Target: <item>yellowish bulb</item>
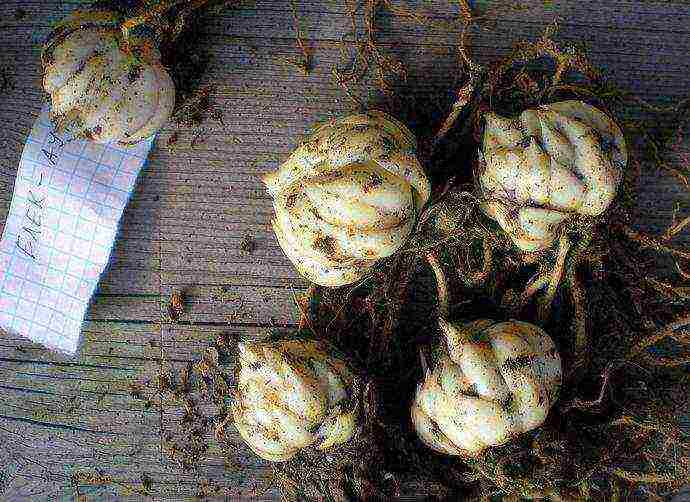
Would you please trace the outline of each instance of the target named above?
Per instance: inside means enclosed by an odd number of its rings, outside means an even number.
[[[311,340],[295,339],[273,342],[244,342],[239,344],[239,371],[236,395],[231,407],[236,427],[244,440],[257,455],[269,461],[278,462],[289,460],[301,449],[311,447],[326,450],[350,440],[356,432],[358,419],[355,374],[347,363],[329,354],[327,345]]]
[[[281,247],[300,273],[314,283],[334,287],[352,283],[362,278],[377,261],[394,253],[401,247],[412,231],[416,216],[429,197],[430,185],[416,155],[416,139],[406,127],[386,114],[374,111],[366,114],[353,115],[323,124],[302,144],[278,170],[264,176],[263,180],[274,200],[275,216],[273,227]]]
[[[488,447],[507,443],[511,438],[542,425],[557,396],[561,381],[561,360],[552,340],[543,330],[529,323],[517,321],[499,322],[483,320],[465,324],[451,324],[441,320],[441,325],[446,341],[445,349],[432,370],[428,372],[419,387],[411,411],[412,419],[421,440],[434,450],[451,455],[476,456]]]
[[[51,117],[58,126],[77,137],[85,137],[97,142],[115,141],[124,144],[132,144],[155,134],[171,116],[175,100],[175,89],[172,79],[160,61],[160,53],[152,41],[145,38],[132,37],[127,44],[123,40],[118,16],[108,11],[77,11],[58,25],[52,32],[43,48],[42,59],[44,68],[43,87],[51,98]]]
[[[560,226],[566,221],[580,215],[599,216],[607,209],[615,197],[627,160],[627,150],[621,130],[614,121],[598,109],[579,101],[563,101],[524,111],[517,119],[508,119],[489,112],[485,116],[485,129],[477,179],[485,212],[498,223],[520,249],[531,252],[549,247],[558,235]]]

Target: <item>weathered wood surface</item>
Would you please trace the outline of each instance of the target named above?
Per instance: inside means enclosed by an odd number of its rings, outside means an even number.
[[[192,131],[180,131],[177,145],[167,146],[173,127],[162,132],[125,214],[120,238],[89,313],[80,354],[71,360],[2,332],[0,341],[0,500],[71,500],[70,472],[98,467],[121,481],[137,481],[142,472],[152,477],[157,500],[185,500],[195,495],[196,476],[183,474],[166,460],[159,445],[162,433],[175,417],[148,410],[128,396],[127,384],[157,371],[162,357],[181,362],[193,359],[218,332],[255,332],[278,325],[290,326],[297,316],[292,295],[305,287],[281,252],[268,226],[272,206],[256,175],[276,167],[313,122],[351,110],[354,104],[331,79],[332,67],[346,62],[337,43],[350,31],[344,2],[325,0],[296,2],[306,42],[314,57],[315,68],[307,78],[287,62],[299,56],[288,0],[257,0],[226,11],[208,22],[198,47],[211,55],[211,68],[203,82],[214,83],[213,99],[224,116],[222,122],[206,121],[206,141],[191,147]],[[557,16],[561,21],[560,41],[585,41],[595,62],[610,72],[613,81],[655,104],[666,104],[688,94],[690,87],[690,6],[687,1],[573,0],[528,3],[529,9],[518,12],[491,29],[472,33],[476,56],[486,62],[506,52],[516,40],[535,36]],[[0,95],[0,223],[5,219],[23,142],[45,99],[40,88],[39,48],[52,22],[84,2],[57,0],[4,0],[0,6],[0,70],[9,83]],[[408,66],[408,82],[396,84],[399,111],[421,134],[450,106],[459,77],[454,49],[458,33],[452,28],[421,27],[386,14],[378,16],[381,43]],[[225,473],[219,455],[210,455],[203,472],[230,487],[230,498],[274,499],[275,491],[256,495],[270,471],[238,442],[238,454],[244,465],[243,475]],[[637,215],[642,228],[661,229],[669,223],[680,188],[662,173],[646,173]],[[170,324],[165,308],[172,289],[186,288],[189,309],[179,324]],[[458,15],[455,3],[435,0],[408,4],[429,11],[440,21]],[[360,85],[355,92],[367,106],[388,106],[392,101]],[[120,490],[102,487],[93,500],[126,500]],[[239,243],[248,235],[257,243],[253,254],[242,253]]]

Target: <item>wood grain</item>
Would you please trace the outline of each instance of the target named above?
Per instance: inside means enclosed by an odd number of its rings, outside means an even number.
[[[297,313],[292,295],[306,288],[280,250],[268,224],[273,209],[257,175],[277,167],[314,122],[353,110],[357,105],[333,82],[332,68],[346,65],[351,55],[341,49],[340,40],[351,40],[344,2],[325,0],[296,2],[305,39],[315,66],[306,78],[289,61],[300,56],[287,0],[256,0],[225,11],[206,22],[196,49],[210,57],[210,67],[201,84],[213,84],[211,97],[223,120],[206,120],[202,142],[191,129],[168,127],[161,133],[124,216],[121,234],[87,317],[80,354],[71,360],[8,334],[0,335],[0,493],[2,500],[69,500],[74,494],[68,478],[74,470],[99,468],[122,482],[137,482],[143,472],[151,476],[156,500],[188,500],[196,493],[199,477],[213,477],[228,489],[228,499],[274,500],[275,491],[260,494],[270,472],[265,463],[250,454],[238,438],[233,439],[244,470],[228,473],[218,450],[212,450],[199,473],[183,473],[163,457],[160,439],[179,417],[173,409],[161,415],[129,397],[128,384],[156,373],[163,358],[178,365],[195,358],[219,332],[256,334],[276,326],[292,326]],[[686,1],[527,1],[528,8],[471,35],[476,58],[487,63],[506,53],[516,40],[535,37],[557,17],[560,22],[559,41],[585,43],[595,63],[606,70],[615,84],[631,90],[655,104],[664,105],[687,95],[690,85],[690,10]],[[454,3],[434,0],[399,3],[427,11],[436,24],[425,28],[388,14],[377,15],[380,45],[407,65],[408,81],[393,80],[395,99],[371,90],[370,79],[354,89],[354,95],[366,106],[393,109],[419,134],[428,134],[453,101],[453,92],[460,80],[455,47],[460,28],[450,25],[458,14]],[[54,0],[5,0],[0,7],[0,69],[11,85],[0,94],[0,223],[4,221],[24,140],[43,103],[39,62],[40,44],[53,22],[85,2]],[[645,172],[641,182],[646,188],[636,208],[639,226],[659,230],[670,223],[674,201],[688,195],[664,173]],[[173,289],[183,289],[188,307],[178,324],[170,323],[165,306]],[[139,500],[113,487],[91,487],[88,500]],[[241,242],[248,237],[256,244],[253,253],[243,252]],[[176,145],[168,145],[173,132],[179,137]]]

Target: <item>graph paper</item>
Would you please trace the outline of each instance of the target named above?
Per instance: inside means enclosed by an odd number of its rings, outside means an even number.
[[[100,277],[108,262],[122,214],[153,142],[153,138],[130,147],[113,144],[103,145],[84,140],[74,140],[55,131],[45,108],[36,122],[25,144],[17,174],[10,209],[0,242],[0,328],[30,339],[51,349],[72,355],[77,352],[83,319]]]

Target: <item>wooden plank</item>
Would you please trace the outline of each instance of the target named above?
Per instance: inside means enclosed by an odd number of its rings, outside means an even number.
[[[19,471],[12,474],[3,494],[9,500],[25,499],[42,500],[71,499],[74,491],[69,478],[76,470],[92,470],[98,466],[107,466],[110,474],[123,480],[130,480],[138,472],[155,470],[160,461],[160,442],[161,416],[155,409],[146,409],[142,402],[131,399],[129,384],[157,374],[160,363],[160,345],[150,343],[152,333],[154,341],[160,337],[160,325],[142,322],[125,324],[125,329],[118,329],[115,323],[92,323],[85,325],[83,347],[78,358],[70,359],[20,340],[4,337],[0,346],[0,373],[2,380],[0,391],[4,397],[0,412],[0,435],[13,449],[8,453]]]

